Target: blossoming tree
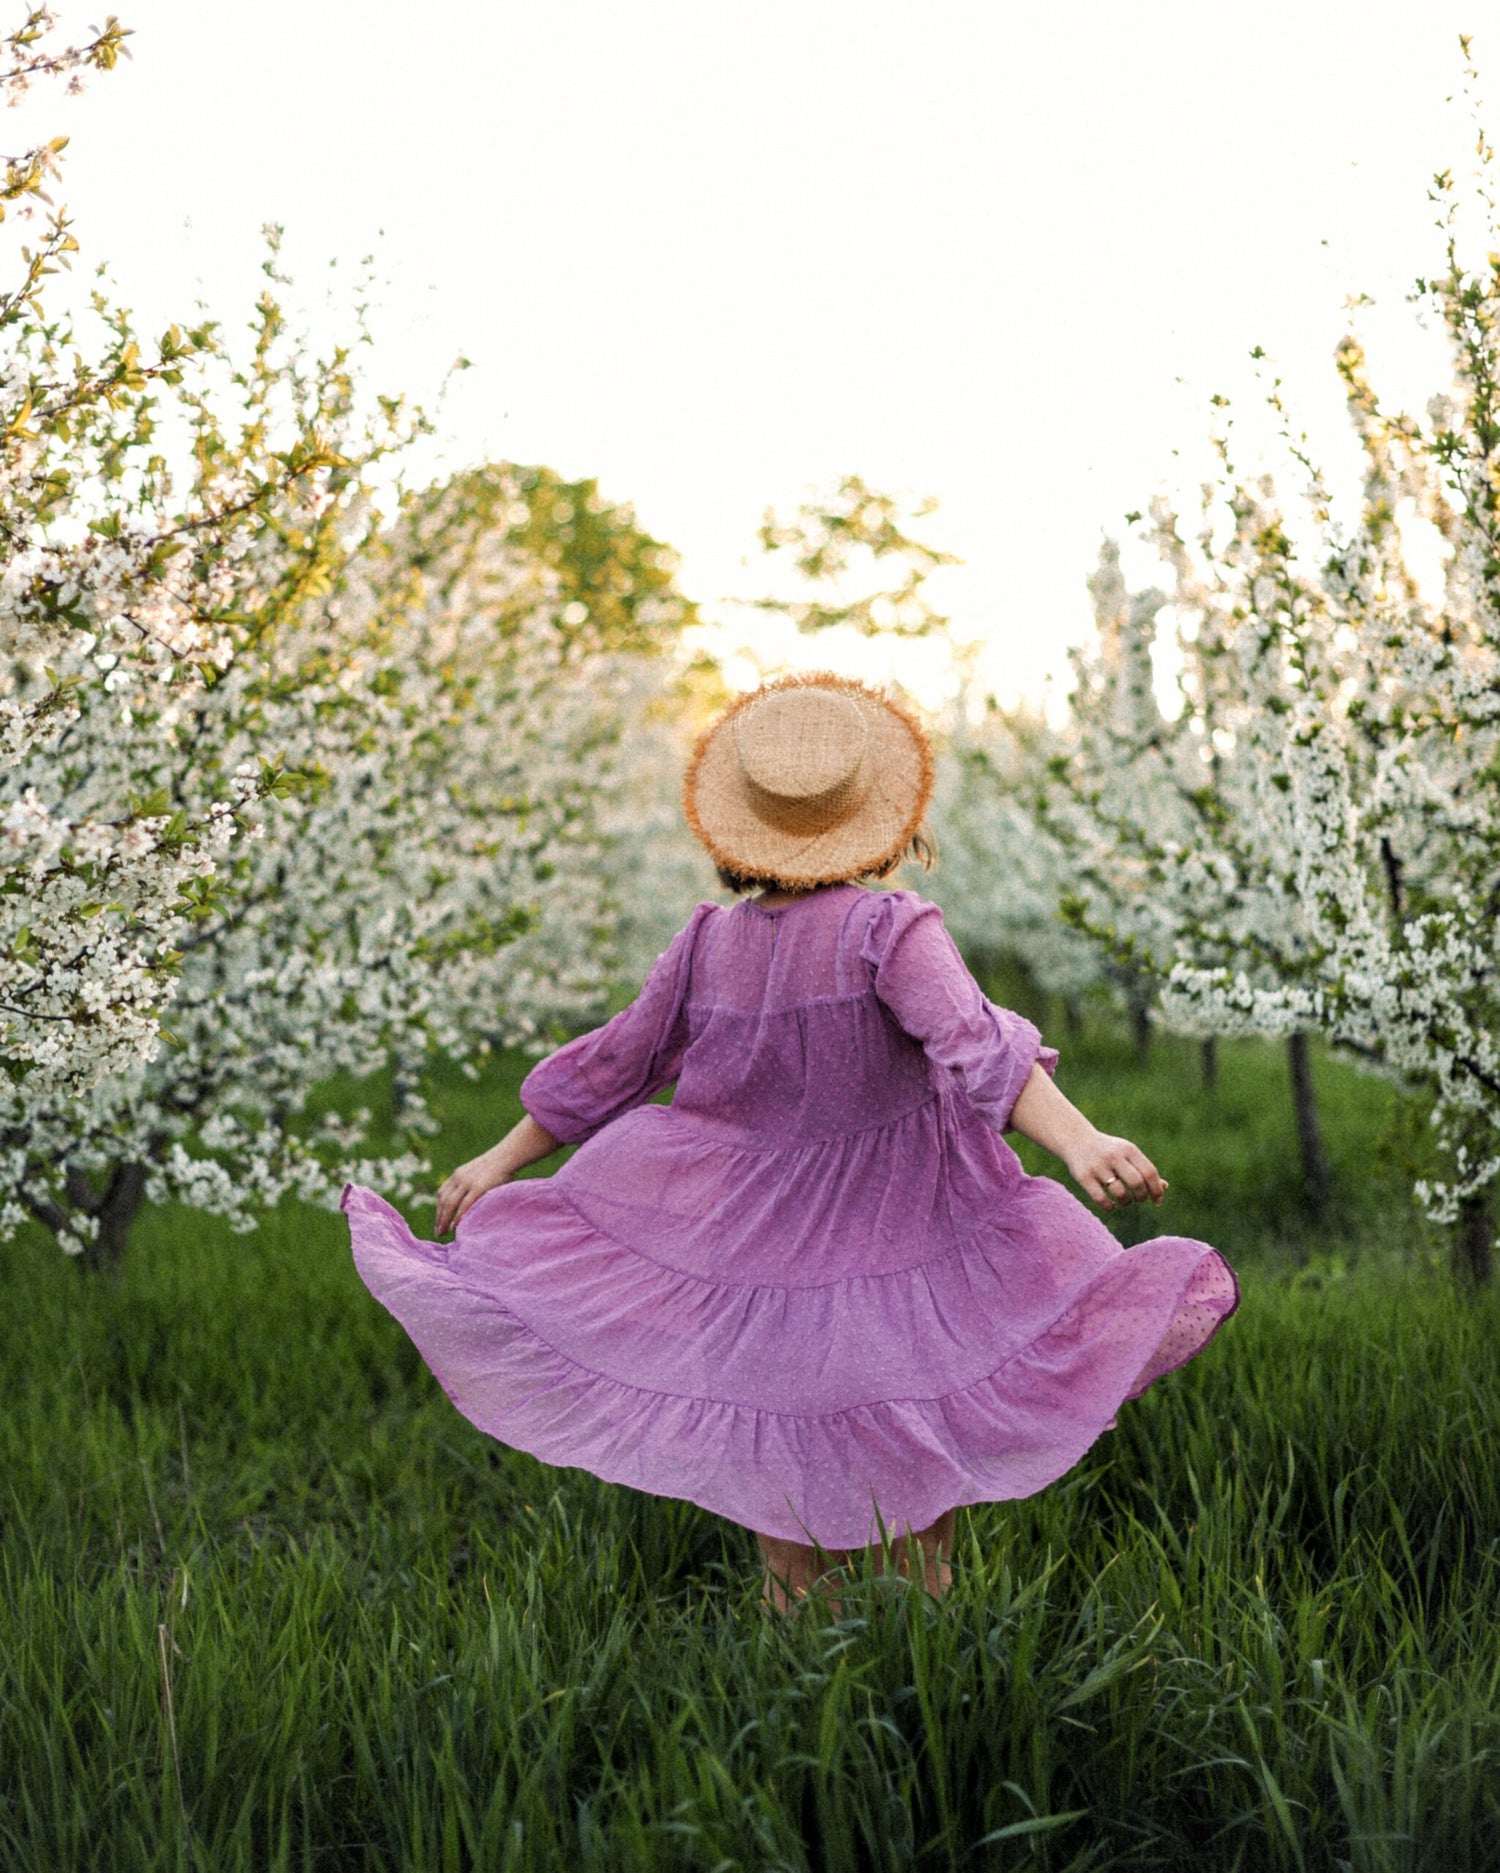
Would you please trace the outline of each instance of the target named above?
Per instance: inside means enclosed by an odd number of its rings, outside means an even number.
[[[33,1214],[99,1262],[117,1261],[141,1199],[175,1196],[249,1227],[257,1208],[287,1193],[329,1202],[349,1176],[410,1193],[421,1170],[421,1069],[437,1049],[471,1062],[497,1039],[539,1049],[602,998],[609,917],[595,877],[599,848],[586,783],[608,773],[618,735],[621,661],[648,655],[687,615],[656,545],[582,488],[540,471],[480,470],[433,489],[398,492],[389,518],[373,502],[368,471],[421,427],[396,401],[365,406],[344,352],[309,360],[268,289],[243,360],[209,326],[169,333],[150,364],[126,317],[95,299],[103,359],[74,364],[72,328],[43,318],[35,272],[4,326],[13,401],[0,518],[10,530],[3,668],[9,766],[0,819],[8,845],[7,1091],[0,1105],[0,1230]],[[398,1143],[383,1161],[368,1157],[373,1118],[355,1102],[309,1117],[313,1088],[392,1069]]]
[[[275,771],[254,760],[220,774],[192,811],[161,793],[148,769],[131,773],[122,743],[170,736],[180,695],[211,681],[280,595],[258,593],[242,571],[257,530],[314,498],[341,461],[322,429],[329,400],[342,394],[336,369],[312,387],[273,449],[250,433],[233,441],[204,416],[193,386],[219,352],[212,326],[172,327],[150,347],[96,297],[96,351],[85,361],[74,320],[43,303],[47,284],[77,249],[68,220],[46,195],[65,137],[6,158],[0,207],[25,237],[11,252],[12,279],[0,302],[0,648],[0,771],[9,776],[0,801],[0,1054],[19,1101],[81,1091],[151,1053],[173,978],[172,933],[189,905],[206,903],[220,855],[247,826],[247,810],[278,783]],[[34,83],[113,67],[127,37],[114,18],[85,46],[57,46],[49,9],[33,6],[24,25],[0,40],[0,89],[12,103]],[[193,435],[199,470],[180,494],[156,445],[163,399],[173,400]],[[318,580],[329,548],[328,529],[310,526],[288,577]],[[130,736],[94,732],[103,723],[129,726]],[[82,772],[92,776],[87,802],[74,785]],[[253,597],[261,616],[238,624]]]
[[[1038,820],[1068,851],[1069,882],[1061,903],[1068,922],[1110,957],[1142,1039],[1149,1010],[1190,931],[1247,975],[1266,983],[1280,978],[1266,960],[1273,951],[1284,967],[1304,953],[1305,925],[1296,891],[1288,888],[1284,838],[1255,807],[1253,763],[1234,756],[1245,697],[1224,649],[1227,619],[1219,599],[1192,575],[1191,558],[1169,511],[1159,507],[1153,514],[1156,542],[1175,575],[1174,606],[1179,622],[1178,710],[1168,715],[1156,698],[1152,652],[1167,593],[1156,587],[1131,595],[1121,575],[1118,547],[1106,541],[1093,579],[1095,643],[1075,652],[1069,728],[1037,789]],[[1315,1214],[1324,1211],[1332,1192],[1312,1080],[1306,1027],[1294,1026],[1287,1032],[1289,1079],[1305,1191]],[[1163,992],[1158,1013],[1167,1026],[1202,1042],[1205,1083],[1216,1077],[1216,1037],[1226,1028],[1213,1011]],[[1266,844],[1266,863],[1245,866],[1237,828],[1258,817]]]
[[[1489,259],[1471,269],[1460,259],[1454,182],[1443,175],[1436,189],[1447,215],[1446,267],[1416,289],[1450,340],[1454,381],[1421,418],[1383,408],[1370,384],[1359,344],[1347,339],[1335,357],[1366,464],[1359,511],[1343,522],[1300,441],[1292,445],[1308,478],[1308,510],[1299,534],[1268,481],[1236,476],[1225,445],[1196,542],[1185,542],[1170,515],[1158,514],[1156,534],[1177,576],[1177,603],[1198,622],[1199,711],[1224,759],[1199,824],[1191,863],[1213,885],[1201,901],[1169,893],[1174,957],[1165,973],[1164,1008],[1217,1030],[1287,1033],[1310,1027],[1426,1097],[1445,1170],[1417,1187],[1433,1220],[1451,1226],[1455,1272],[1475,1283],[1490,1279],[1494,1188],[1500,1176],[1500,810],[1500,479],[1500,241],[1491,227]],[[1426,592],[1411,568],[1409,542],[1420,525],[1433,529],[1445,552],[1441,594]],[[1146,836],[1136,823],[1123,843]]]

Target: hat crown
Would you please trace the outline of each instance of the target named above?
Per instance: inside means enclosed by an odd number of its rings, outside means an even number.
[[[753,694],[742,696],[700,734],[683,778],[683,806],[690,825],[723,871],[798,887],[888,873],[912,839],[932,791],[933,763],[926,732],[910,712],[873,686],[828,670],[775,678]]]
[[[864,712],[851,695],[810,686],[769,692],[733,719],[739,767],[754,789],[788,802],[813,802],[837,793],[851,783],[861,764],[869,731]]]

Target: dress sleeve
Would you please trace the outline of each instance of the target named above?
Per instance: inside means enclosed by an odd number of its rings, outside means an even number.
[[[929,1059],[955,1076],[972,1105],[988,1123],[1001,1132],[1009,1127],[1014,1106],[1036,1063],[1055,1075],[1058,1051],[1043,1045],[1037,1028],[1018,1014],[997,1006],[984,996],[945,927],[940,908],[910,891],[882,893],[862,940],[861,954],[873,968],[876,994],[902,1028],[921,1043]]]
[[[522,1081],[519,1095],[524,1109],[547,1131],[564,1144],[581,1143],[618,1116],[643,1103],[677,1078],[688,1039],[686,1003],[693,950],[700,924],[717,906],[703,902],[651,966],[638,998],[601,1027],[573,1039],[537,1064]]]

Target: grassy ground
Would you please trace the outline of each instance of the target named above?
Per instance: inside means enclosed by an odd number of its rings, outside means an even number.
[[[1243,1309],[1204,1356],[1136,1402],[1075,1471],[1037,1499],[961,1515],[955,1586],[941,1606],[885,1580],[854,1585],[838,1623],[823,1610],[788,1624],[761,1610],[751,1537],[697,1509],[596,1483],[497,1447],[462,1421],[352,1271],[343,1219],[289,1208],[246,1239],[179,1211],[147,1216],[118,1290],[89,1279],[37,1239],[0,1248],[6,1408],[0,1423],[0,1861],[5,1873],[75,1869],[690,1869],[1117,1868],[1458,1869],[1500,1866],[1500,1658],[1492,1641],[1500,1575],[1500,1371],[1494,1359],[1500,1299],[1456,1300],[1406,1203],[1392,1096],[1333,1062],[1317,1062],[1339,1204],[1325,1231],[1313,1232],[1297,1187],[1282,1057],[1253,1043],[1224,1049],[1220,1089],[1202,1093],[1194,1048],[1163,1043],[1143,1076],[1107,1034],[1065,1045],[1061,1084],[1102,1124],[1136,1137],[1174,1180],[1171,1200],[1145,1224],[1220,1241],[1243,1276]],[[486,1145],[514,1120],[521,1062],[505,1060],[486,1084],[445,1089],[444,1166]]]

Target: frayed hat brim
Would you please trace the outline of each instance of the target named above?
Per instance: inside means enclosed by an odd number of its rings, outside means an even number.
[[[687,823],[718,866],[742,876],[772,878],[788,886],[808,886],[888,871],[905,854],[928,808],[936,775],[928,734],[913,713],[875,686],[827,670],[778,677],[736,699],[697,739],[684,776],[682,799]],[[732,723],[740,713],[776,691],[810,686],[833,689],[860,702],[869,730],[870,785],[857,809],[828,830],[799,836],[767,824],[755,811],[735,753]]]

